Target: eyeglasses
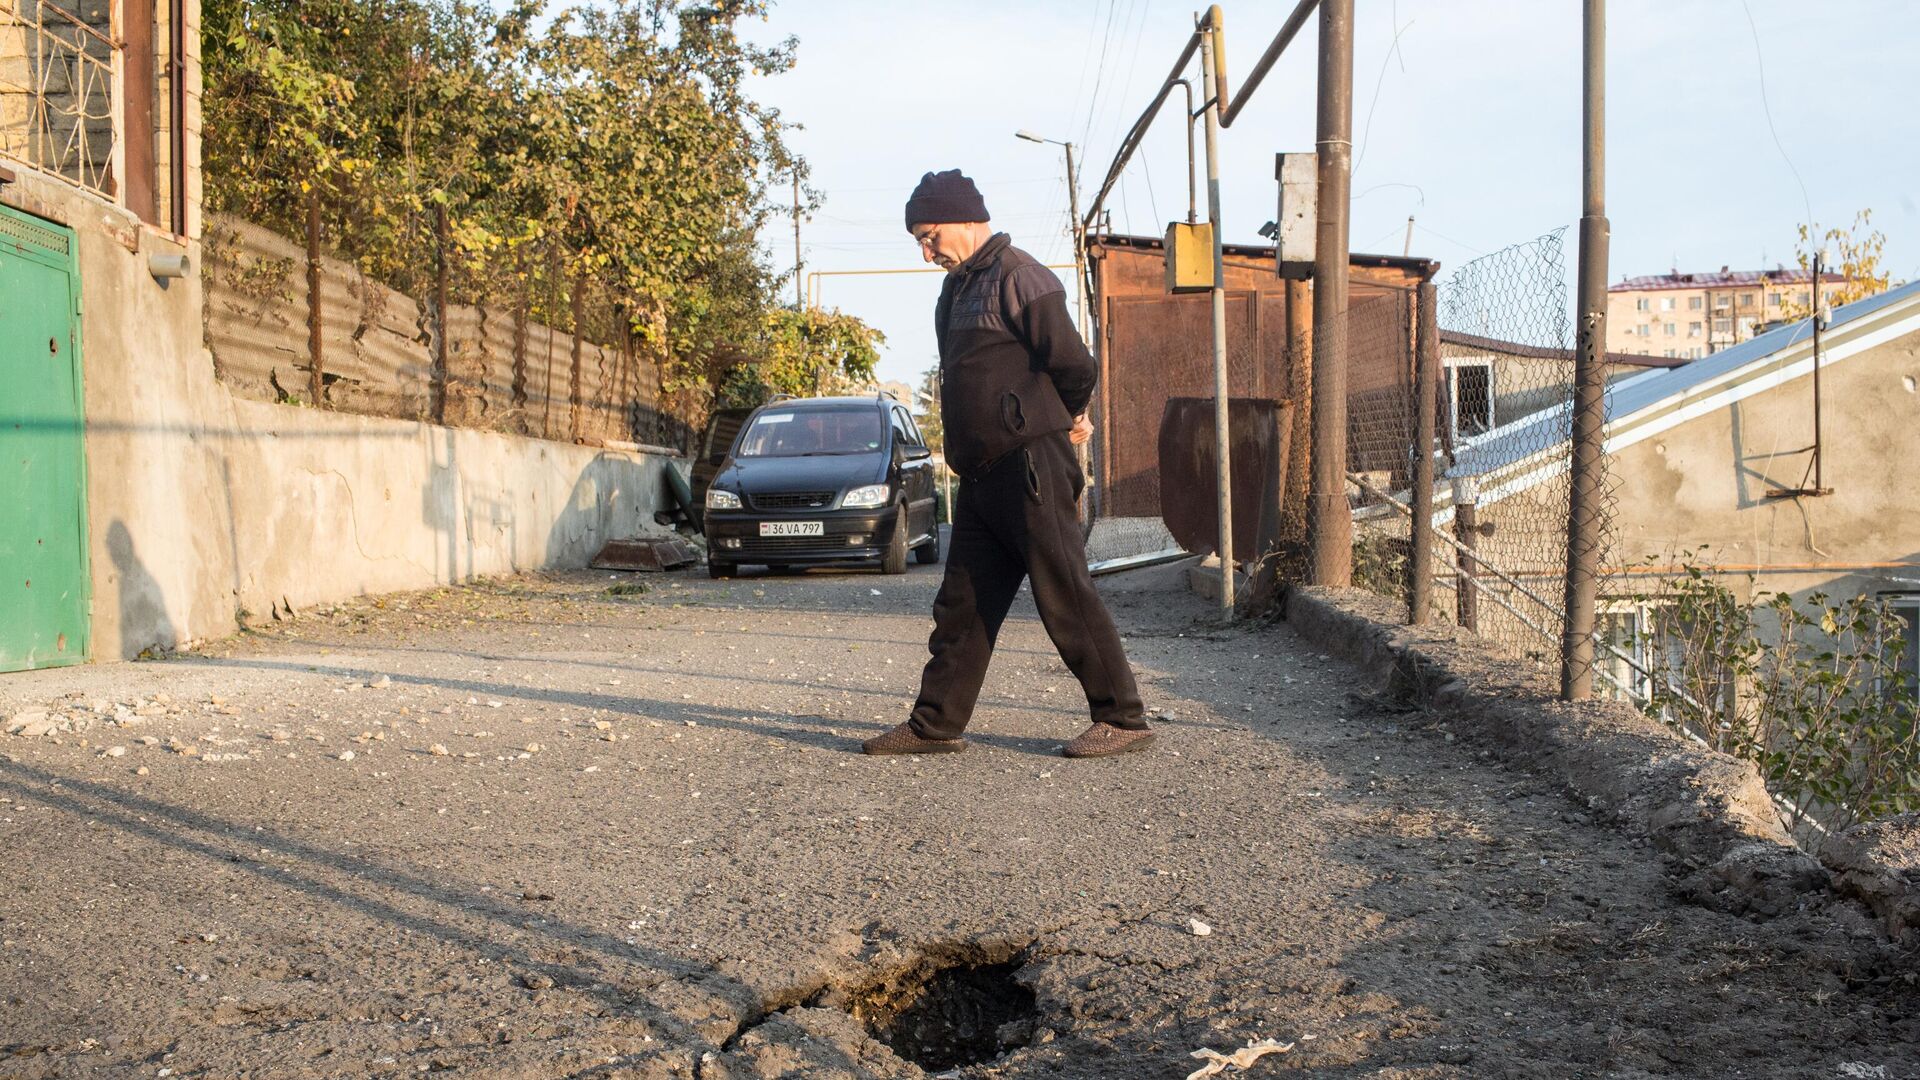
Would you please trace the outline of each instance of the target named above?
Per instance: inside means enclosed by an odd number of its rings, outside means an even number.
[[[939,226],[928,229],[925,233],[914,236],[917,245],[924,247],[928,247],[933,244],[939,231]]]

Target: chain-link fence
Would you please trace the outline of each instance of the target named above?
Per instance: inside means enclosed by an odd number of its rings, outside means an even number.
[[[1095,238],[1093,254],[1103,382],[1093,405],[1096,433],[1088,551],[1096,561],[1164,551],[1217,551],[1212,297],[1206,292],[1169,293],[1164,284],[1164,251],[1160,239],[1106,235]],[[1277,276],[1271,248],[1228,246],[1225,255],[1225,355],[1230,406],[1229,439],[1233,479],[1232,547],[1237,564],[1257,562],[1287,580],[1305,579],[1313,306],[1310,284]],[[1356,263],[1351,291],[1358,344],[1353,350],[1370,406],[1381,402],[1397,426],[1378,430],[1368,443],[1367,460],[1399,462],[1379,467],[1404,481],[1411,454],[1405,384],[1411,353],[1408,314],[1416,283],[1431,265],[1409,258]]]
[[[1420,621],[1454,622],[1521,658],[1556,664],[1565,627],[1574,356],[1563,229],[1469,262],[1435,285],[1415,266],[1397,267],[1398,278],[1355,265],[1345,319],[1316,328],[1309,284],[1278,280],[1270,262],[1228,259],[1224,336],[1234,420],[1234,560],[1245,567],[1267,554],[1283,585],[1348,576],[1352,584],[1418,608]],[[1151,243],[1108,237],[1100,259],[1103,365],[1090,556],[1099,560],[1161,548],[1215,551],[1212,317],[1208,293],[1169,294],[1149,272],[1160,268],[1161,251]],[[1351,560],[1343,567],[1317,566],[1311,488],[1314,358],[1338,347],[1345,355],[1345,415],[1319,418],[1346,429],[1341,495],[1321,499],[1330,527],[1350,526],[1350,545],[1334,544],[1330,558]],[[1634,683],[1622,657],[1601,644],[1597,684],[1603,694]],[[1609,499],[1603,497],[1596,544],[1604,548]],[[1267,402],[1272,422],[1240,418]],[[1151,267],[1129,267],[1126,254],[1152,255]],[[1614,365],[1614,377],[1638,370]]]
[[[1350,305],[1344,329],[1347,352],[1347,453],[1348,501],[1352,511],[1351,580],[1358,587],[1403,600],[1410,595],[1414,532],[1407,504],[1418,454],[1416,436],[1416,289],[1397,289]]]
[[[1466,263],[1433,288],[1431,327],[1423,327],[1420,287],[1379,293],[1351,303],[1343,327],[1347,356],[1347,501],[1352,523],[1351,584],[1410,605],[1409,617],[1458,624],[1516,656],[1546,665],[1557,664],[1565,630],[1575,362],[1562,230]],[[1607,646],[1609,585],[1603,580],[1597,691],[1622,697],[1638,681],[1628,659]],[[1602,462],[1600,526],[1587,542],[1605,551],[1612,504]],[[1325,579],[1309,558],[1294,581]],[[1613,364],[1609,378],[1639,370]]]

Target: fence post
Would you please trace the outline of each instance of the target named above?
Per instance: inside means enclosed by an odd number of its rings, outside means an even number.
[[[435,206],[436,263],[435,296],[437,330],[430,393],[430,404],[433,423],[445,424],[448,371],[448,231],[447,211],[444,202]]]
[[[1416,302],[1417,325],[1415,358],[1416,412],[1414,441],[1411,581],[1409,593],[1409,623],[1422,626],[1430,620],[1433,583],[1433,507],[1435,420],[1439,358],[1436,291],[1432,281],[1423,281],[1418,287]]]
[[[324,398],[324,372],[323,307],[320,252],[320,210],[318,183],[309,190],[306,211],[306,276],[308,319],[309,382],[309,401],[315,407],[320,407]]]
[[[526,360],[529,313],[531,300],[531,280],[530,273],[523,254],[517,262],[521,277],[522,294],[515,313],[511,399],[512,407],[523,410],[528,400]]]
[[[585,268],[576,271],[570,295],[571,317],[571,362],[569,396],[569,441],[578,442],[580,438],[580,413],[582,405],[582,388],[583,324],[587,278]]]
[[[1584,25],[1583,194],[1578,279],[1579,314],[1572,424],[1571,475],[1560,696],[1573,702],[1591,697],[1601,524],[1600,484],[1605,418],[1605,383],[1604,360],[1609,225],[1604,206],[1604,108],[1605,0],[1585,0]]]
[[[1477,632],[1477,560],[1467,551],[1476,548],[1480,528],[1477,519],[1477,481],[1472,477],[1458,477],[1453,482],[1454,520],[1455,536],[1464,549],[1456,553],[1458,576],[1456,592],[1456,621],[1462,629]]]
[[[1290,363],[1290,393],[1294,405],[1284,512],[1288,539],[1295,549],[1292,558],[1298,560],[1304,553],[1312,472],[1313,448],[1311,444],[1313,401],[1313,306],[1311,281],[1288,279],[1285,286],[1287,321],[1287,352]],[[1303,567],[1297,564],[1293,568],[1296,578],[1304,579]]]

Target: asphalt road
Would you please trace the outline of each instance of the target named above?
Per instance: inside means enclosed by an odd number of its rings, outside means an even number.
[[[54,735],[0,738],[0,1077],[260,1077],[894,1077],[946,1072],[967,1077],[1182,1077],[1203,1064],[1191,1051],[1278,1040],[1245,1074],[1380,1077],[1920,1077],[1920,1013],[1913,965],[1842,904],[1757,924],[1680,902],[1653,850],[1433,714],[1400,711],[1280,624],[1221,629],[1166,567],[1103,579],[1151,705],[1172,713],[1154,750],[1113,760],[1067,761],[1056,748],[1085,725],[1085,706],[1024,599],[1008,624],[965,755],[864,759],[857,742],[903,719],[916,685],[939,566],[899,577],[841,571],[714,581],[683,575],[538,575],[341,605],[163,661],[0,676],[0,714],[46,713]]]

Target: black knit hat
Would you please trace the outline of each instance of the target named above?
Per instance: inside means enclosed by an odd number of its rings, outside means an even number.
[[[916,224],[983,222],[990,220],[983,198],[971,179],[955,169],[937,173],[927,172],[905,205],[906,226],[910,230]]]

